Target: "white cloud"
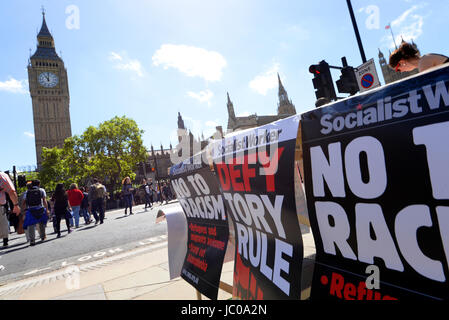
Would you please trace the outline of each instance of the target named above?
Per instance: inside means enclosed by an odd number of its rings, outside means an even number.
[[[110,59],[112,61],[122,61],[123,59],[120,55],[114,52],[110,52],[109,60]]]
[[[209,107],[210,106],[212,97],[214,96],[213,92],[211,90],[207,89],[208,90],[198,92],[198,93],[190,91],[188,92],[187,93],[188,96],[197,100],[201,103],[207,103]]]
[[[415,12],[425,7],[425,3],[420,5],[413,5],[412,7],[405,11],[397,18],[391,22],[391,26],[395,35],[395,39],[396,45],[399,45],[402,40],[409,42],[412,41],[416,41],[423,33],[424,19],[424,15],[419,14]],[[394,48],[395,44],[392,39],[391,35],[390,33],[382,38],[382,42],[390,48]]]
[[[249,86],[252,89],[258,93],[262,95],[266,95],[268,90],[270,90],[276,88],[278,84],[278,81],[277,74],[279,70],[279,63],[275,63],[270,69],[265,72],[261,74],[256,76],[253,80],[250,81]]]
[[[191,46],[183,45],[163,44],[155,53],[152,58],[154,66],[163,66],[163,69],[174,68],[190,77],[200,77],[211,82],[218,81],[222,78],[223,70],[227,65],[225,58],[219,52],[204,50],[206,49]]]
[[[113,67],[116,69],[126,71],[130,71],[137,75],[137,76],[142,77],[144,76],[144,69],[140,61],[136,59],[132,59],[128,57],[126,53],[122,55],[119,54],[115,52],[110,52],[109,57],[108,56],[109,61],[113,62]]]
[[[25,94],[29,92],[28,87],[28,81],[26,80],[17,80],[11,77],[7,80],[3,82],[0,81],[0,91],[4,91],[12,93],[23,94]]]
[[[29,132],[25,131],[27,132],[22,133],[29,138],[34,138],[35,136],[33,133]]]

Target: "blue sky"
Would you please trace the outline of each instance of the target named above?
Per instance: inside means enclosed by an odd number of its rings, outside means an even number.
[[[230,93],[237,115],[262,114],[275,114],[277,110],[277,72],[299,114],[314,107],[315,95],[308,67],[324,59],[331,65],[341,65],[341,57],[346,56],[349,64],[356,67],[362,63],[345,0],[297,1],[269,0],[229,0],[225,1],[207,0],[124,1],[46,0],[6,0],[0,2],[0,104],[3,137],[1,141],[0,166],[1,170],[36,164],[31,100],[28,89],[27,64],[30,50],[36,51],[36,36],[42,24],[41,6],[45,6],[47,24],[54,37],[57,51],[61,54],[68,72],[69,81],[72,134],[80,135],[90,125],[96,125],[117,115],[125,115],[135,120],[144,132],[144,144],[149,149],[152,143],[157,150],[162,143],[165,147],[176,143],[177,113],[181,112],[187,126],[196,136],[212,134],[216,125],[227,126],[226,92]],[[414,39],[423,54],[431,52],[449,54],[446,31],[449,0],[410,0],[380,1],[352,0],[367,59],[374,58],[382,83],[383,79],[378,62],[378,47],[386,54],[394,48],[390,31],[384,28],[390,23],[397,38]],[[334,81],[338,80],[339,74],[334,72]]]

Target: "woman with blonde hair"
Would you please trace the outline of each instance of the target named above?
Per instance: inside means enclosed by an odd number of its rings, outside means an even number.
[[[133,189],[130,177],[127,177],[123,179],[122,184],[122,195],[125,202],[125,217],[127,214],[127,210],[129,206],[130,211],[130,215],[133,215],[132,211],[133,195]]]

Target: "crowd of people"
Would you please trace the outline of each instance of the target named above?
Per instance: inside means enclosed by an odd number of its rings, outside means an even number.
[[[0,171],[0,236],[3,240],[3,247],[7,247],[11,224],[18,234],[24,234],[31,247],[36,245],[36,228],[42,243],[46,238],[46,227],[48,222],[52,223],[57,238],[61,238],[61,221],[65,219],[68,235],[75,229],[80,227],[80,220],[83,219],[86,226],[92,223],[103,224],[105,218],[106,200],[110,198],[106,188],[98,179],[94,179],[89,187],[80,187],[74,183],[66,190],[64,184],[59,183],[49,199],[45,189],[41,187],[39,179],[27,183],[26,190],[19,197],[9,176]],[[133,214],[133,206],[140,203],[145,204],[145,211],[156,203],[162,204],[167,203],[174,198],[168,182],[153,184],[152,179],[143,179],[142,184],[135,188],[132,183],[130,177],[123,178],[121,192],[117,194],[124,204],[124,215]]]

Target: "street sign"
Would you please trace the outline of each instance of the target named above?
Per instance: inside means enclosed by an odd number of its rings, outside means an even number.
[[[371,88],[374,82],[374,76],[370,73],[366,73],[361,79],[361,83],[362,87],[367,89]]]
[[[363,64],[357,68],[355,72],[357,80],[360,90],[360,92],[364,92],[380,86],[380,83],[375,64],[374,59],[370,59],[369,61]]]

